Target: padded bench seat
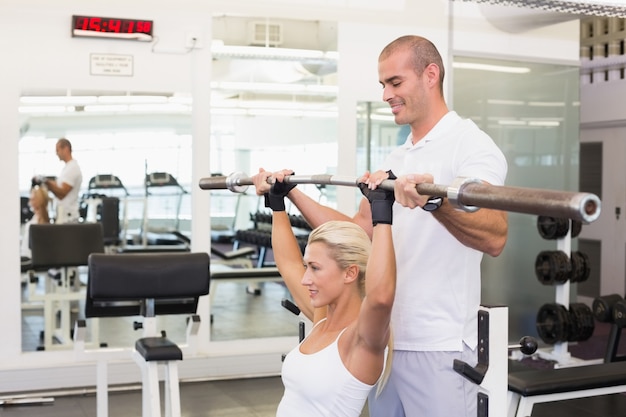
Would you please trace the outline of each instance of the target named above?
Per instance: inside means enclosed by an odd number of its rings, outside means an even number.
[[[626,392],[626,362],[607,363],[552,369],[543,369],[516,371],[510,372],[508,378],[509,400],[509,417],[516,416],[530,416],[534,403],[539,403]]]
[[[626,385],[626,362],[616,362],[582,366],[553,369],[518,371],[509,374],[508,383],[509,390],[525,396],[529,396],[559,393],[591,389],[617,385]]]
[[[182,360],[183,358],[182,350],[174,343],[165,337],[145,337],[136,341],[135,348],[140,355],[147,361],[163,361]]]

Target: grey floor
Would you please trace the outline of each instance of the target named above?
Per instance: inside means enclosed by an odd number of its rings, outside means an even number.
[[[261,295],[255,295],[247,291],[248,283],[224,281],[213,286],[211,340],[230,340],[246,338],[297,335],[299,319],[281,306],[281,300],[290,296],[282,284],[275,282],[265,282],[258,285]],[[182,417],[223,417],[238,416],[267,417],[274,416],[283,391],[280,376],[248,379],[194,382],[184,382],[180,385]],[[90,392],[79,395],[60,395],[46,398],[50,401],[43,404],[17,405],[0,404],[0,416],[77,417],[95,417],[97,408],[95,394]],[[609,417],[626,416],[626,395],[619,394],[600,397],[570,400],[536,405],[531,417]],[[100,319],[100,340],[111,346],[131,346],[138,337],[131,324],[136,318],[116,319]],[[119,417],[141,416],[141,392],[135,387],[126,388],[122,387],[111,391],[109,395],[109,415]],[[43,325],[41,310],[26,307],[23,311],[23,333],[22,344],[25,351],[37,350],[41,343],[41,332]],[[577,358],[592,359],[603,353],[608,332],[606,327],[597,327],[593,338],[588,342],[572,345],[572,352]],[[184,316],[168,316],[163,318],[159,325],[167,330],[169,339],[184,341]],[[76,316],[80,315],[82,305],[77,303],[74,309]],[[27,302],[27,290],[24,286],[23,295]],[[362,417],[369,416],[365,408]],[[269,314],[273,320],[266,320]]]
[[[182,417],[274,417],[277,405],[282,395],[283,387],[279,377],[205,382],[192,382],[182,383],[180,387],[181,413]],[[96,398],[94,394],[52,397],[53,401],[44,405],[25,405],[0,407],[0,415],[20,417],[32,416],[43,417],[97,417]],[[109,392],[109,416],[120,417],[141,416],[141,392],[134,391]]]

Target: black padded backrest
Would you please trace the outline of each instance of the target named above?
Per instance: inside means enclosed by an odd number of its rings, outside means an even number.
[[[138,254],[93,254],[89,258],[87,297],[85,312],[87,317],[133,316],[143,314],[142,302],[147,299],[155,299],[155,314],[178,314],[195,313],[199,296],[208,294],[210,282],[209,259],[208,253],[140,253]]]
[[[87,265],[89,255],[93,253],[104,253],[103,229],[100,223],[71,223],[69,224],[34,224],[29,227],[29,243],[31,251],[31,259],[33,268],[37,269]]]

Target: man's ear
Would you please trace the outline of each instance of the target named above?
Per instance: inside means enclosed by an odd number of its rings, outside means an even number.
[[[424,69],[424,73],[428,78],[429,85],[433,86],[438,85],[439,81],[440,67],[433,63],[431,63]]]

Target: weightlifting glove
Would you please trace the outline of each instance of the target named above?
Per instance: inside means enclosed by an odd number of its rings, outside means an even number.
[[[296,184],[291,184],[284,182],[275,181],[272,185],[269,193],[264,194],[265,202],[265,207],[269,207],[273,211],[285,211],[285,204],[284,199],[291,190],[296,187]]]
[[[378,223],[388,224],[392,224],[392,207],[395,200],[393,191],[386,190],[379,188],[373,190],[369,189],[367,184],[363,183],[359,183],[358,185],[363,195],[367,198],[370,203],[372,215],[372,223],[375,227]]]

